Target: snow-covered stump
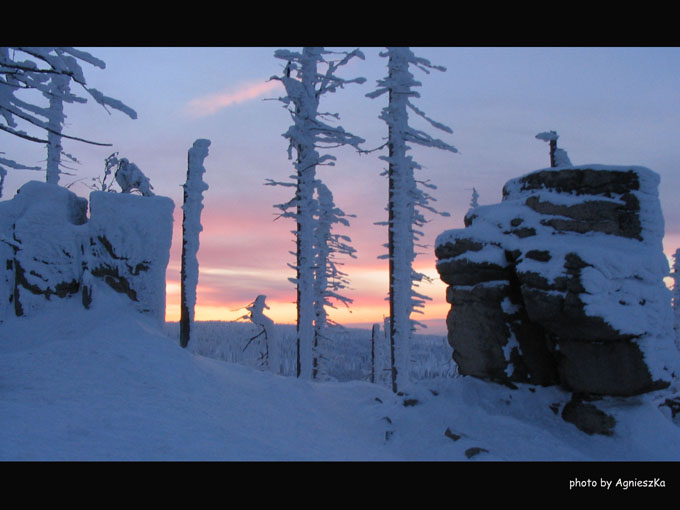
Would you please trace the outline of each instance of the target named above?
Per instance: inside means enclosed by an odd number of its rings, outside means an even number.
[[[674,282],[673,287],[673,293],[672,304],[674,319],[674,324],[676,343],[680,350],[680,249],[677,249],[674,254],[673,269],[671,276]]]
[[[30,316],[32,312],[42,307],[47,299],[70,297],[79,291],[81,276],[81,247],[87,236],[86,223],[87,202],[70,191],[54,184],[32,181],[22,186],[13,199],[0,203],[0,252],[2,269],[0,273],[1,307],[0,317],[9,315]]]
[[[664,226],[658,195],[659,176],[646,168],[594,165],[573,167],[564,165],[531,173],[506,183],[501,204],[477,207],[466,216],[466,228],[444,232],[436,239],[437,268],[443,281],[450,285],[447,294],[452,306],[448,322],[449,338],[460,373],[507,381],[550,384],[553,376],[566,388],[579,393],[626,396],[647,392],[667,386],[678,369],[678,352],[674,344],[669,292],[662,280],[669,272],[662,245]],[[472,317],[483,308],[491,308],[498,319],[498,327],[471,326],[465,322],[465,299],[470,303]],[[507,289],[493,299],[479,293],[491,287]],[[477,304],[470,300],[476,293],[480,299]]]
[[[203,163],[209,152],[210,141],[205,139],[197,139],[188,153],[188,161],[187,180],[184,187],[183,222],[183,239],[181,265],[181,306],[180,329],[180,345],[185,348],[190,341],[193,322],[199,272],[197,255],[199,247],[199,235],[203,229],[201,224],[200,217],[203,206],[203,192],[207,190],[208,186],[202,179],[205,169]]]
[[[87,269],[93,278],[101,280],[114,290],[127,296],[138,311],[149,314],[160,321],[164,321],[165,315],[166,287],[165,278],[171,244],[174,202],[169,198],[158,196],[147,197],[138,195],[95,191],[90,196],[89,245],[87,251]],[[92,300],[97,300],[96,289],[90,289]]]
[[[264,310],[269,308],[266,304],[266,295],[258,295],[254,302],[246,308],[250,313],[246,317],[254,324],[261,327],[261,331],[255,336],[249,340],[249,343],[264,334],[264,340],[262,343],[264,348],[261,354],[262,366],[276,374],[283,374],[283,356],[281,346],[281,340],[278,335],[273,321],[264,314]]]

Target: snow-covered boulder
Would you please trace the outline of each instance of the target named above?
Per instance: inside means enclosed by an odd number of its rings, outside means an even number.
[[[128,296],[138,310],[153,315],[160,321],[164,321],[166,295],[165,276],[171,246],[174,202],[166,197],[101,192],[97,191],[90,194],[89,248],[88,246],[87,270],[92,277],[100,278],[115,290]]]
[[[449,285],[447,299],[453,305],[447,321],[454,359],[462,373],[493,380],[551,384],[559,383],[572,391],[605,395],[633,395],[667,386],[678,369],[678,352],[674,344],[669,292],[662,280],[669,273],[662,247],[664,223],[658,196],[659,175],[643,167],[590,165],[539,170],[506,183],[502,203],[470,209],[466,217],[466,228],[443,232],[436,241],[437,268],[443,281]]]
[[[90,219],[86,218],[89,201],[56,184],[32,181],[23,186],[11,200],[0,202],[0,322],[9,316],[29,316],[51,299],[77,297],[87,306],[94,299],[93,292],[98,280],[127,295],[139,311],[148,313],[163,321],[165,312],[165,275],[171,245],[173,201],[165,197],[148,197],[118,193],[92,192],[90,199]]]
[[[81,267],[81,245],[86,236],[87,201],[64,188],[50,183],[32,181],[23,185],[12,200],[0,202],[0,285],[2,300],[0,304],[0,319],[11,313],[18,316],[30,314],[32,310],[39,308],[46,299],[71,296],[79,291]]]

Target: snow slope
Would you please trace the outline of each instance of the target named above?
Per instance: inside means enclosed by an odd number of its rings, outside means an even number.
[[[138,314],[111,292],[107,300],[96,301],[92,310],[84,312],[76,300],[54,303],[31,318],[12,318],[0,325],[0,460],[423,460],[577,460],[680,460],[680,428],[656,406],[669,392],[629,399],[625,405],[613,398],[605,403],[619,422],[614,437],[588,436],[561,419],[549,406],[563,406],[570,396],[556,388],[531,388],[525,385],[516,390],[468,378],[433,379],[413,384],[405,397],[394,395],[387,388],[364,382],[314,382],[285,377],[205,357],[180,348],[153,319]]]

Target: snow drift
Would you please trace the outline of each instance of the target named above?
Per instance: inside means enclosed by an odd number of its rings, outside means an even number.
[[[441,378],[416,382],[408,396],[397,396],[386,387],[360,381],[312,382],[200,356],[180,347],[176,338],[169,338],[153,318],[135,311],[128,299],[96,281],[98,298],[87,311],[75,300],[51,301],[31,318],[13,316],[0,326],[0,460],[445,460],[449,461],[488,460],[680,460],[680,431],[660,395],[643,395],[629,399],[626,406],[618,406],[616,398],[604,399],[619,422],[614,436],[588,436],[558,416],[570,395],[557,387],[536,387],[519,384],[516,390],[468,377]]]

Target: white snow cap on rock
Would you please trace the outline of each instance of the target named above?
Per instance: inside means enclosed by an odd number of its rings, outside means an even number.
[[[115,257],[111,260],[133,268],[142,263],[146,268],[135,277],[135,290],[139,301],[135,305],[137,309],[148,313],[163,322],[165,313],[166,291],[165,275],[170,253],[174,203],[170,198],[161,196],[145,197],[137,195],[95,191],[90,194],[91,219],[88,224],[91,239],[105,238],[115,250]]]
[[[475,208],[473,224],[468,228],[445,231],[437,237],[436,244],[441,247],[462,238],[484,243],[484,249],[465,252],[450,259],[437,260],[437,265],[442,266],[453,260],[464,259],[479,263],[486,262],[505,268],[504,250],[515,250],[524,253],[534,250],[550,250],[550,261],[538,261],[526,256],[517,262],[516,270],[525,273],[536,273],[551,283],[568,276],[565,261],[568,254],[575,254],[588,265],[581,270],[580,282],[584,288],[581,298],[588,316],[599,317],[623,334],[633,335],[643,354],[653,379],[668,380],[671,373],[680,374],[680,360],[674,340],[671,293],[662,280],[669,274],[668,261],[663,251],[664,219],[659,198],[660,176],[646,167],[611,165],[572,165],[542,169],[508,181],[503,190],[502,203]],[[526,203],[543,204],[554,209],[553,217],[563,221],[557,214],[560,207],[576,207],[594,202],[612,202],[625,206],[634,198],[640,204],[636,215],[640,223],[638,237],[628,237],[597,231],[580,232],[554,229],[546,220],[546,216],[531,208]],[[561,172],[573,170],[635,173],[637,183],[624,194],[582,194],[528,186],[526,178],[534,173]],[[524,237],[512,234],[513,228],[534,232]]]

